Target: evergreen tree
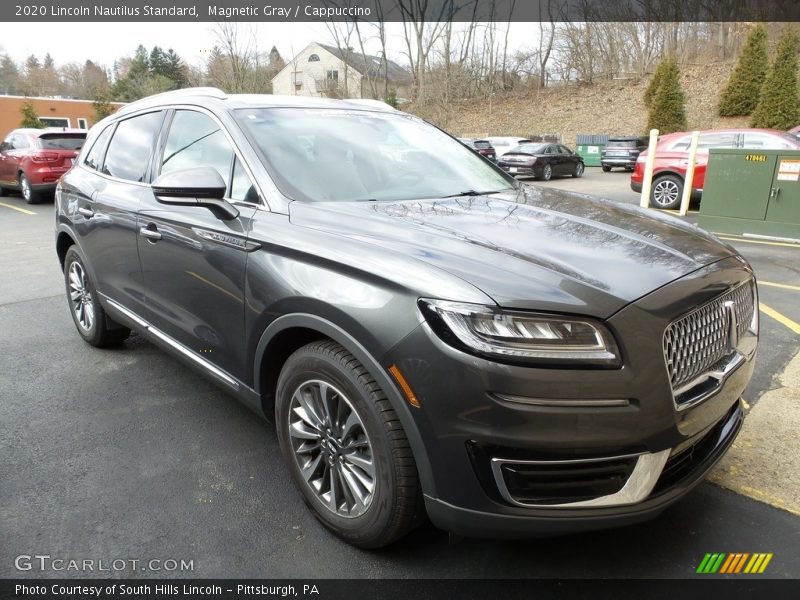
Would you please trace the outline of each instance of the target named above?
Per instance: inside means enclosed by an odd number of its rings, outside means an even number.
[[[665,67],[667,63],[666,59],[659,62],[653,75],[644,93],[644,103],[647,108],[650,108],[654,96],[660,85]]]
[[[14,95],[19,93],[20,87],[20,73],[16,64],[7,54],[3,54],[0,58],[0,94]]]
[[[775,59],[762,86],[760,97],[752,116],[751,126],[762,128],[771,128],[786,130],[796,126],[800,121],[800,104],[798,100],[797,67],[797,58],[798,36],[793,30],[788,29],[782,34]]]
[[[19,127],[26,128],[43,128],[44,125],[39,118],[39,116],[31,100],[25,100],[20,109],[22,116],[22,120]]]
[[[687,124],[685,109],[685,97],[680,84],[679,71],[677,63],[674,59],[668,58],[663,60],[659,68],[663,70],[660,79],[660,83],[652,98],[648,120],[647,130],[658,129],[663,134],[686,130]]]
[[[110,103],[110,98],[106,92],[98,92],[95,96],[93,103],[94,115],[94,123],[96,123],[115,112],[114,106]]]
[[[765,27],[759,23],[753,30],[748,37],[739,59],[738,63],[727,85],[721,94],[717,113],[721,116],[739,116],[750,115],[756,107],[768,67],[767,44],[767,32]]]

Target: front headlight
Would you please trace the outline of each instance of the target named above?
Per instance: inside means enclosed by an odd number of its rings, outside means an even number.
[[[582,366],[618,367],[620,363],[620,354],[612,335],[602,324],[585,319],[510,311],[486,306],[429,299],[420,299],[420,306],[428,321],[440,337],[453,345],[462,346],[465,350],[510,362],[517,362]]]

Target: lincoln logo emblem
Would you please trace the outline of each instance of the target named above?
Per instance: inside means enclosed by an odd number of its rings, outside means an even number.
[[[735,308],[735,303],[732,301],[726,301],[724,304],[724,309],[728,316],[727,347],[729,353],[734,351],[738,345],[739,341],[738,325]]]

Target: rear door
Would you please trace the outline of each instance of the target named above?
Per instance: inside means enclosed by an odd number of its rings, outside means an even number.
[[[90,170],[94,173],[86,178],[88,183],[76,185],[77,195],[73,224],[92,269],[99,293],[139,315],[144,314],[144,292],[138,253],[136,215],[143,198],[150,194],[148,179],[156,140],[164,118],[164,111],[155,110],[122,120],[101,134],[91,149],[81,170]],[[111,140],[104,146],[104,137]]]
[[[154,178],[165,172],[200,166],[215,167],[227,185],[227,199],[236,205],[240,213],[238,218],[228,221],[219,220],[207,208],[165,205],[158,202],[151,190],[147,190],[138,217],[138,244],[147,296],[147,319],[164,334],[194,356],[208,362],[239,379],[244,379],[244,281],[248,252],[255,248],[247,242],[251,219],[256,211],[259,199],[251,178],[219,121],[211,114],[199,109],[180,109],[172,114],[155,163]]]

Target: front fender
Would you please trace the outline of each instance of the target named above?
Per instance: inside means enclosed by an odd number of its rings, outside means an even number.
[[[411,408],[404,399],[396,384],[390,377],[386,369],[380,363],[359,341],[338,325],[315,315],[304,313],[295,313],[282,316],[272,321],[261,336],[256,348],[253,378],[255,391],[261,395],[261,371],[260,366],[270,342],[281,332],[291,328],[304,328],[317,331],[335,341],[351,353],[366,369],[385,393],[400,420],[410,444],[417,466],[423,493],[436,498],[436,493],[431,468],[426,449],[419,433]]]

